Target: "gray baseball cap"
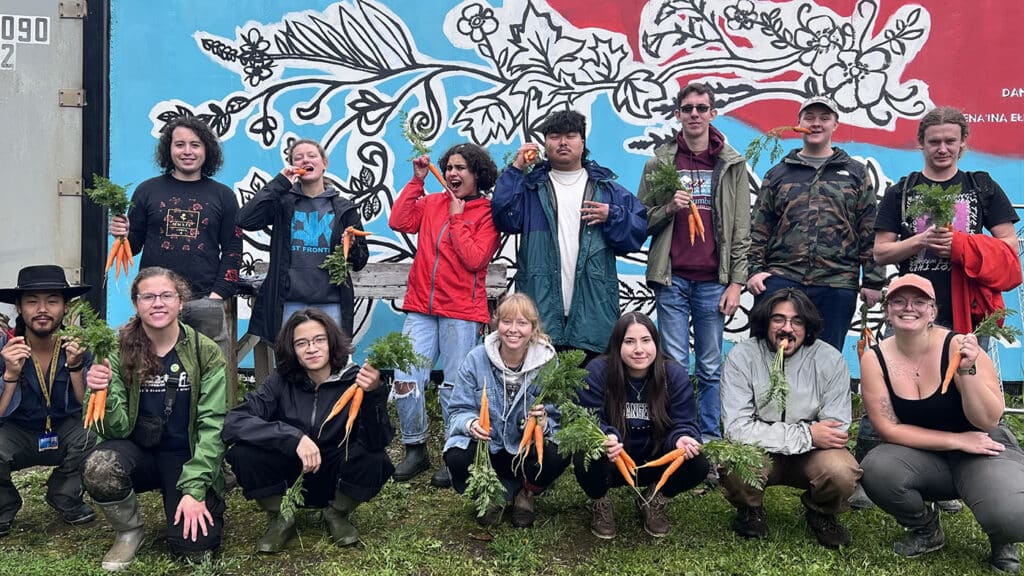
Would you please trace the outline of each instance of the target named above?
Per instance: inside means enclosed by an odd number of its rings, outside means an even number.
[[[839,115],[838,107],[833,100],[825,96],[812,96],[805,100],[802,104],[799,110],[799,114],[801,114],[809,107],[813,105],[821,105],[827,108],[838,117]]]

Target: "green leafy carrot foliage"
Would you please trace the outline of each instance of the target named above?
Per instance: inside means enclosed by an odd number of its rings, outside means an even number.
[[[84,191],[93,202],[108,209],[112,216],[120,216],[126,214],[130,204],[128,197],[127,190],[131,185],[121,186],[100,175],[94,174],[93,177],[94,187]]]
[[[415,368],[426,368],[431,364],[429,359],[415,352],[410,338],[400,332],[391,332],[378,338],[370,345],[366,361],[377,369],[386,369],[399,370],[403,372],[408,372]]]

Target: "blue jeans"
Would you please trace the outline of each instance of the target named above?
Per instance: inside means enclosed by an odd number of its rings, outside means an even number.
[[[408,313],[402,332],[411,338],[415,352],[429,359],[431,366],[415,369],[410,373],[395,370],[394,398],[400,423],[403,444],[424,444],[428,437],[428,420],[424,398],[424,393],[433,364],[440,358],[444,371],[444,381],[438,388],[444,426],[446,432],[449,418],[448,407],[453,384],[458,371],[469,352],[477,344],[481,323],[418,313]],[[410,384],[415,384],[410,389],[400,390]]]
[[[294,313],[307,308],[316,308],[322,311],[332,318],[339,327],[341,327],[343,332],[346,331],[342,324],[341,303],[311,303],[291,301],[285,301],[282,316],[282,327]],[[353,334],[345,334],[351,338]]]
[[[789,280],[776,275],[771,275],[765,281],[766,290],[762,294],[755,296],[754,303],[755,307],[775,291],[786,288],[794,288],[805,294],[813,302],[822,318],[823,326],[819,339],[831,345],[842,353],[846,337],[857,305],[858,291],[854,289],[840,288],[833,288],[825,286],[810,286]]]
[[[659,330],[666,355],[680,363],[685,371],[689,369],[689,355],[690,328],[692,323],[694,335],[695,374],[697,378],[697,396],[701,435],[704,439],[721,438],[720,423],[720,383],[724,324],[725,318],[719,309],[719,303],[726,287],[716,282],[691,281],[677,276],[672,276],[672,287],[654,287]]]

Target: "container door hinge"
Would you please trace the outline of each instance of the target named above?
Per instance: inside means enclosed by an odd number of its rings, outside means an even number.
[[[62,107],[74,107],[81,108],[86,105],[86,95],[84,89],[61,89],[59,92],[59,105]]]
[[[58,13],[61,18],[76,19],[83,19],[87,16],[88,10],[86,0],[78,0],[76,1],[65,1],[59,2],[59,6]]]
[[[83,190],[83,185],[81,177],[77,178],[62,178],[58,179],[58,196],[82,196]]]

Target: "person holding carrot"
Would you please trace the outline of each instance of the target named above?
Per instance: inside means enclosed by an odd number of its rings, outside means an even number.
[[[354,328],[354,294],[351,281],[338,285],[332,284],[328,272],[320,267],[324,261],[346,237],[345,230],[350,227],[362,232],[362,225],[357,205],[345,198],[325,177],[328,161],[325,149],[318,141],[302,139],[293,143],[287,154],[288,165],[238,211],[238,225],[244,230],[256,231],[270,227],[270,264],[266,279],[261,285],[251,315],[248,332],[270,342],[275,342],[282,325],[294,312],[311,307],[323,309],[350,338]],[[361,234],[355,234],[347,258],[350,270],[360,271],[368,261],[369,252],[366,240]]]
[[[142,254],[139,269],[157,265],[175,271],[189,282],[193,298],[185,303],[181,318],[184,322],[217,342],[226,357],[233,342],[228,341],[224,300],[233,297],[236,292],[242,251],[242,236],[235,224],[238,206],[234,191],[213,179],[223,164],[221,144],[209,126],[199,118],[188,116],[172,120],[163,128],[156,147],[155,160],[164,173],[141,183],[133,193],[127,215],[112,218],[109,228],[110,236],[127,239],[133,254]]]
[[[630,312],[621,316],[614,325],[604,354],[588,364],[587,387],[578,392],[580,406],[596,411],[601,429],[606,435],[607,459],[598,459],[585,467],[582,454],[577,455],[574,467],[576,478],[583,491],[593,500],[591,530],[594,535],[603,539],[615,538],[617,531],[609,489],[625,485],[625,480],[612,463],[628,454],[639,467],[635,485],[650,487],[637,502],[646,532],[656,538],[664,537],[670,529],[666,509],[669,499],[702,483],[711,469],[708,460],[700,453],[701,437],[697,420],[697,407],[691,380],[684,369],[665,354],[659,332],[650,318],[640,312]],[[660,480],[671,461],[658,462],[659,458],[671,453],[685,456],[684,463],[661,484]],[[657,482],[661,489],[653,489]]]
[[[323,508],[323,516],[334,542],[341,547],[356,543],[360,534],[348,517],[357,506],[376,496],[395,470],[385,449],[395,435],[387,412],[387,389],[381,387],[380,372],[368,363],[360,367],[350,362],[351,340],[324,311],[312,307],[293,314],[284,325],[275,345],[276,371],[226,416],[222,438],[230,447],[226,456],[237,476],[246,499],[254,499],[268,515],[270,525],[257,544],[258,552],[278,553],[296,533],[294,515],[281,510],[297,503],[284,501],[289,485],[301,486],[302,506]],[[366,392],[361,406],[350,406],[332,418],[332,406],[354,383]],[[352,410],[358,412],[352,437],[342,446],[346,423]]]
[[[451,395],[447,439],[444,450],[444,459],[450,471],[453,487],[460,494],[466,491],[470,465],[474,462],[478,442],[488,442],[491,463],[505,488],[505,501],[513,503],[511,522],[515,527],[530,527],[535,521],[535,497],[551,485],[565,470],[570,461],[561,457],[551,439],[558,426],[558,412],[555,406],[534,403],[540,392],[534,382],[542,366],[553,360],[556,354],[547,336],[542,330],[536,306],[528,296],[517,292],[504,298],[497,308],[493,330],[480,345],[472,349],[459,370]],[[531,418],[537,419],[543,433],[543,455],[539,458],[533,450],[520,466],[514,466],[513,459],[517,456],[527,422]],[[494,506],[478,519],[486,527],[500,522],[504,506]],[[481,399],[486,388],[490,425],[481,425]]]
[[[431,367],[440,356],[446,377],[438,387],[443,423],[447,430],[449,400],[454,379],[463,361],[477,342],[483,326],[489,318],[486,284],[487,267],[498,248],[499,240],[491,215],[490,200],[482,193],[493,187],[498,170],[487,152],[473,143],[453,145],[440,159],[439,164],[447,183],[447,189],[440,193],[425,195],[424,185],[430,159],[425,156],[413,160],[414,175],[394,203],[389,220],[390,227],[398,232],[417,235],[417,245],[402,309],[407,313],[403,332],[412,338],[415,352],[430,360]],[[395,481],[406,481],[430,467],[426,447],[428,423],[423,394],[430,375],[430,366],[409,373],[395,372],[394,392],[406,457],[396,466]],[[442,464],[431,480],[433,486],[446,487],[451,485],[448,469]]]
[[[38,265],[21,268],[15,288],[0,289],[0,302],[14,305],[17,313],[13,335],[0,334],[0,372],[3,380],[0,386],[0,537],[8,535],[23,501],[11,478],[11,472],[35,466],[52,466],[44,500],[70,525],[90,523],[97,514],[83,499],[81,461],[95,442],[95,436],[82,428],[83,397],[85,392],[84,370],[92,364],[93,356],[76,341],[63,338],[59,333],[71,300],[89,291],[91,286],[69,286],[63,269],[55,265]]]
[[[129,567],[142,543],[145,530],[136,493],[158,489],[162,493],[169,549],[176,556],[197,562],[219,547],[224,524],[224,481],[222,473],[224,446],[219,435],[227,409],[225,360],[215,342],[181,322],[181,310],[190,297],[188,284],[181,276],[167,269],[152,267],[142,269],[131,285],[131,296],[136,313],[120,331],[119,348],[109,359],[92,366],[86,374],[87,396],[106,390],[102,416],[91,427],[102,439],[84,460],[83,477],[84,485],[115,531],[114,543],[101,561],[104,570],[117,571]]]
[[[882,340],[861,358],[861,383],[865,407],[883,443],[870,451],[863,459],[863,487],[872,501],[892,516],[908,533],[893,546],[896,554],[911,558],[944,547],[945,538],[937,511],[929,502],[961,498],[989,538],[991,549],[989,564],[996,570],[1018,575],[1020,568],[1018,542],[1024,541],[1024,454],[1013,433],[1000,422],[1005,406],[996,369],[973,333],[959,335],[933,324],[937,314],[936,293],[930,281],[915,274],[908,274],[891,281],[884,305],[885,318],[893,329],[893,337]],[[941,387],[945,374],[953,372],[948,391]]]

